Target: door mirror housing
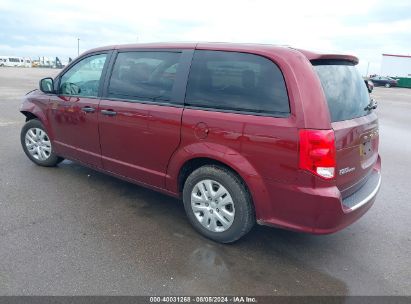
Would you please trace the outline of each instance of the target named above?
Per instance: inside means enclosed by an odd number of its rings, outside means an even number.
[[[47,77],[40,80],[39,85],[41,91],[48,94],[53,93],[55,93],[54,86],[54,81],[51,77]]]

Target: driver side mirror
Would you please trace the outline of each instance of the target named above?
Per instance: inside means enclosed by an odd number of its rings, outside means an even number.
[[[51,77],[47,77],[40,80],[39,85],[41,91],[45,93],[50,94],[55,92],[54,89],[54,81]]]

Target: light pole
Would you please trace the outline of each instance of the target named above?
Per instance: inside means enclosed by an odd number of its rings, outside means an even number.
[[[79,55],[79,44],[80,38],[77,39],[78,45],[77,44],[78,51],[78,57]]]
[[[366,74],[366,77],[368,77],[369,68],[370,64],[370,62],[368,62]]]

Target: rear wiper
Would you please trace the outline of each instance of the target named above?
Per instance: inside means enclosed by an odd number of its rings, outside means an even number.
[[[364,108],[365,111],[369,111],[377,108],[378,105],[376,101],[374,100],[376,99],[371,99],[369,104]]]

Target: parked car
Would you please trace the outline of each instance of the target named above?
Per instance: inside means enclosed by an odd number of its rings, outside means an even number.
[[[372,78],[371,79],[375,86],[383,86],[387,88],[398,85],[398,80],[388,77],[378,76],[376,76]]]
[[[164,44],[130,45],[97,48],[87,52],[68,65],[56,78],[45,78],[40,81],[40,88],[25,96],[21,109],[27,120],[21,132],[21,145],[29,159],[40,166],[55,166],[66,158],[126,180],[182,199],[188,219],[195,229],[208,238],[225,243],[233,242],[247,233],[256,223],[316,234],[333,233],[351,224],[365,213],[373,204],[381,183],[380,170],[378,119],[362,78],[356,70],[357,57],[345,55],[325,55],[303,50],[265,45],[205,43],[179,44]]]
[[[373,82],[370,80],[365,79],[364,81],[366,85],[367,89],[369,93],[372,93],[374,86]]]

